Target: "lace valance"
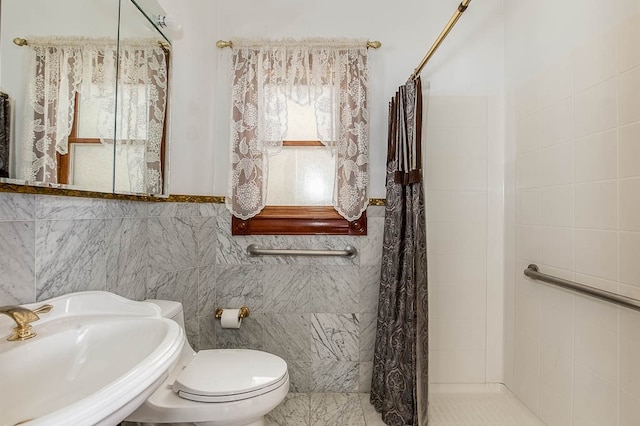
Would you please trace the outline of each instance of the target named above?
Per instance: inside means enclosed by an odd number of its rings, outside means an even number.
[[[236,217],[247,219],[259,213],[265,207],[268,163],[267,148],[280,147],[288,132],[287,99],[302,105],[312,105],[315,112],[317,138],[334,152],[336,161],[333,205],[340,214],[348,220],[356,220],[367,207],[369,118],[368,103],[368,73],[366,40],[326,39],[309,39],[301,41],[287,40],[274,41],[254,40],[234,40],[232,52],[232,112],[231,135],[232,148],[230,185],[227,206]]]

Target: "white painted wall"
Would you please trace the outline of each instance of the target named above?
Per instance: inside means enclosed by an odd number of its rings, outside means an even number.
[[[188,8],[180,0],[160,0],[162,6],[183,24],[183,37],[174,41],[173,141],[171,151],[171,193],[224,195],[227,191],[229,143],[229,82],[225,67],[230,57],[230,50],[217,50],[214,42],[219,39],[231,40],[238,37],[294,38],[311,37],[364,37],[382,42],[382,49],[370,51],[371,118],[371,197],[384,197],[384,166],[388,101],[395,91],[410,75],[460,2],[456,0],[437,1],[405,0],[398,2],[339,1],[311,2],[302,3],[290,0],[217,2],[206,0],[190,0]],[[432,95],[484,96],[501,94],[503,80],[501,0],[486,0],[470,7],[423,74],[424,80],[431,80]]]
[[[507,298],[506,379],[510,389],[549,425],[637,425],[640,418],[640,314],[566,292],[526,279],[521,272],[530,263],[537,263],[544,272],[633,297],[640,298],[640,167],[640,0],[548,1],[532,2],[507,0],[505,4],[505,76],[508,90],[506,122],[507,136],[507,246],[514,249],[507,258]]]

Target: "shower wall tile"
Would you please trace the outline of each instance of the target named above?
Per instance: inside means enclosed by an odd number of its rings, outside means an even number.
[[[507,266],[516,273],[509,285],[516,296],[506,304],[514,313],[513,342],[514,392],[548,424],[633,424],[638,395],[634,386],[635,368],[630,360],[637,359],[635,340],[626,336],[627,331],[640,329],[640,317],[629,311],[584,296],[553,288],[524,278],[521,273],[528,263],[536,262],[542,272],[615,293],[640,298],[640,273],[636,266],[640,249],[639,194],[640,158],[640,72],[636,39],[640,14],[636,13],[603,34],[596,32],[560,61],[569,65],[534,75],[520,90],[525,91],[537,84],[540,88],[555,73],[558,81],[566,81],[562,96],[551,96],[543,104],[543,136],[543,147],[552,140],[558,143],[540,151],[540,163],[534,150],[517,158],[514,172],[516,182],[515,197],[519,202],[514,228],[511,232],[517,247],[514,264]],[[515,150],[528,140],[515,133],[512,143]],[[507,128],[517,126],[519,120],[507,117]],[[539,202],[530,194],[541,190],[542,196]],[[535,223],[538,211],[542,211],[542,223]],[[551,125],[548,132],[544,130],[546,121]],[[572,78],[567,77],[566,69],[571,69]],[[573,116],[568,114],[573,101]]]
[[[35,301],[35,221],[9,221],[0,223],[0,305],[5,305],[31,303]]]
[[[631,125],[620,127],[618,131],[618,147],[619,151],[618,160],[618,173],[621,178],[628,177],[635,177],[640,176],[640,162],[636,159],[640,158],[640,123],[636,123]]]

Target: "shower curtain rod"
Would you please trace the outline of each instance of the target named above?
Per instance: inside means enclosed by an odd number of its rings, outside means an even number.
[[[431,47],[418,66],[414,71],[409,78],[409,80],[415,80],[420,74],[422,70],[426,64],[433,55],[443,41],[457,22],[460,17],[466,10],[471,0],[463,0],[458,7],[448,22]]]

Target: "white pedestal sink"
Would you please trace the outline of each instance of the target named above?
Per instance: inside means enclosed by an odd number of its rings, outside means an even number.
[[[173,321],[161,318],[159,309],[153,304],[128,300],[108,292],[84,292],[75,293],[25,306],[32,309],[46,303],[53,306],[53,311],[40,315],[40,320],[31,323],[38,336],[21,342],[5,341],[14,323],[8,318],[0,317],[0,426],[23,425],[115,425],[126,417],[150,396],[166,377],[169,369],[178,358],[185,338],[182,329]]]

